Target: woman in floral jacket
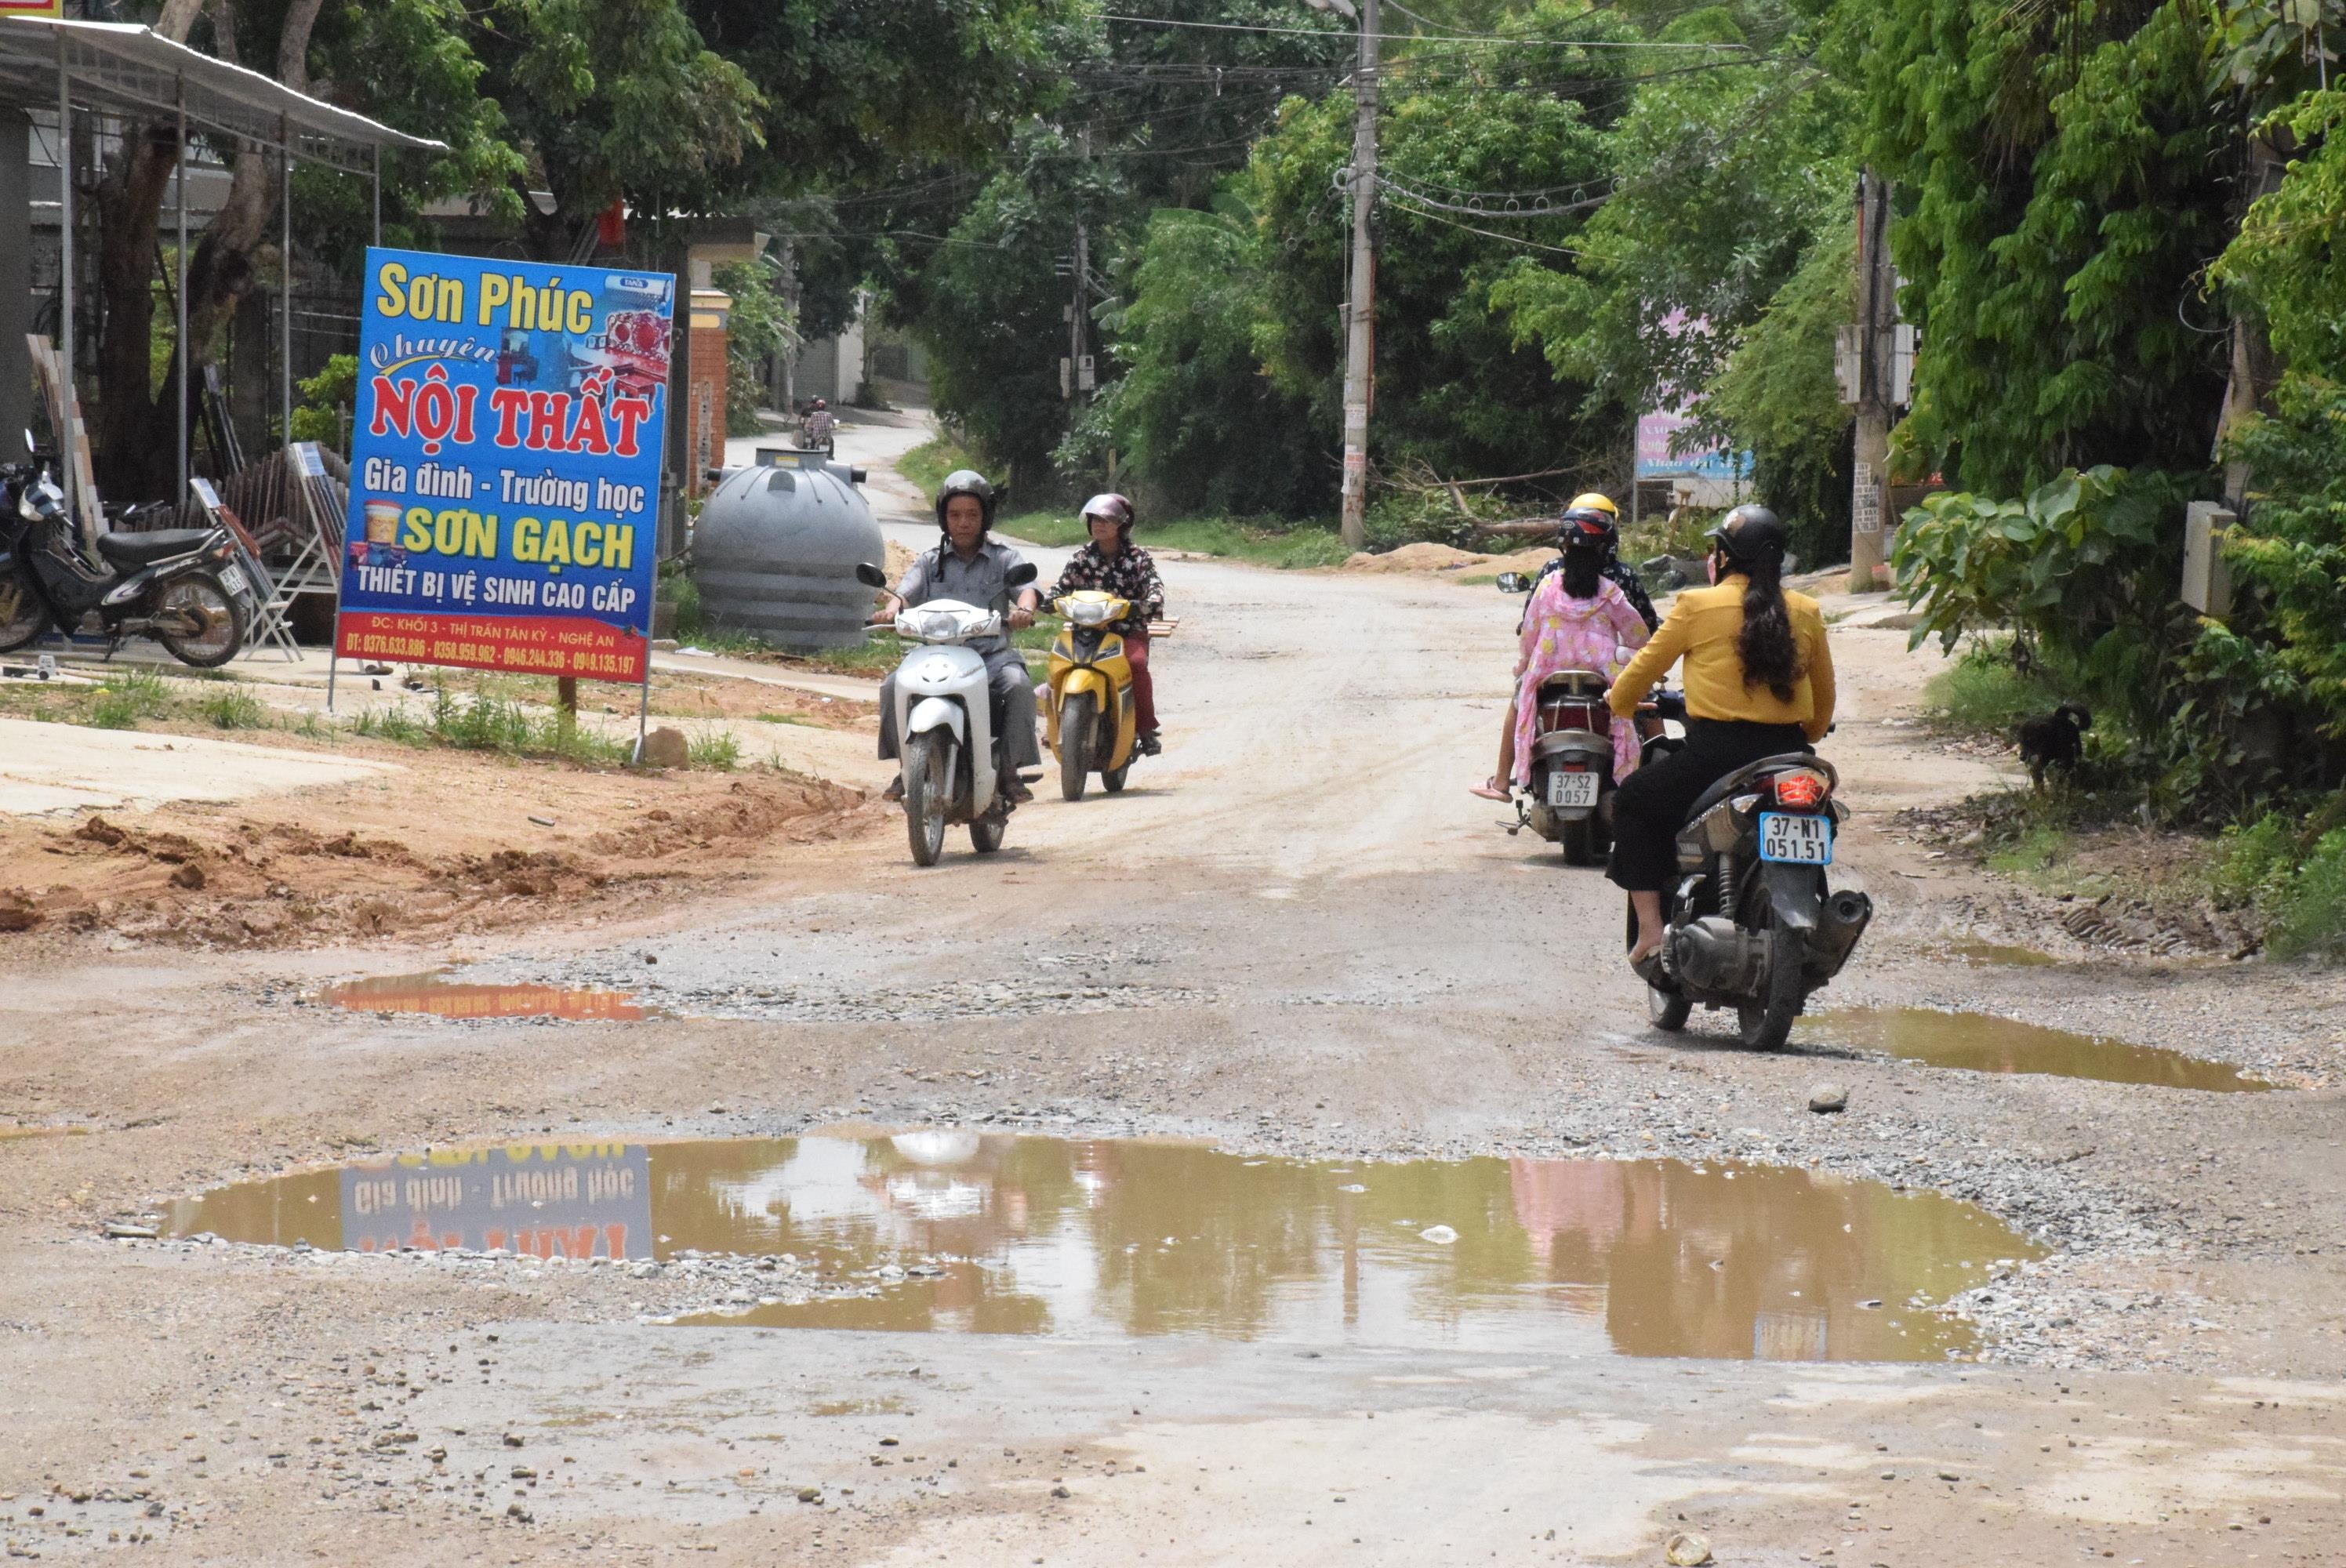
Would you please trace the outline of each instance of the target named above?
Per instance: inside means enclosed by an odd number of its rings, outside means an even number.
[[[1500,801],[1512,798],[1505,780],[1518,787],[1529,784],[1531,752],[1542,680],[1564,668],[1596,671],[1609,681],[1652,635],[1646,622],[1618,585],[1603,575],[1603,552],[1575,544],[1564,551],[1562,570],[1542,578],[1523,616],[1512,726],[1503,734],[1497,771],[1473,793]],[[1638,766],[1639,740],[1633,722],[1615,717],[1610,725],[1617,782]]]

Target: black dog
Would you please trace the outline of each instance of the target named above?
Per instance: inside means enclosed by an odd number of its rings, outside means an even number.
[[[2064,703],[2052,713],[2029,718],[2019,724],[2016,732],[2020,757],[2029,769],[2035,788],[2043,789],[2048,768],[2073,775],[2082,759],[2082,732],[2091,727],[2091,713],[2080,704]]]

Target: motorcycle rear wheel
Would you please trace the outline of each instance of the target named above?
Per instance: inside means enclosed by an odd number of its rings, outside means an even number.
[[[1095,728],[1095,700],[1089,692],[1079,692],[1066,697],[1060,712],[1058,757],[1062,799],[1069,802],[1082,800],[1088,783]]]
[[[219,667],[243,649],[247,627],[241,605],[215,577],[197,574],[173,582],[163,589],[156,611],[157,621],[177,616],[191,622],[197,629],[191,636],[157,626],[154,634],[158,642],[184,663],[198,668]]]
[[[911,851],[917,866],[933,867],[942,855],[945,834],[945,819],[951,800],[954,770],[954,743],[949,738],[933,731],[911,737],[903,747],[904,788],[903,803]]]
[[[1559,841],[1566,864],[1581,868],[1596,862],[1596,825],[1593,818],[1584,818],[1576,820],[1567,820],[1559,824]]]
[[[1126,765],[1117,769],[1102,770],[1100,776],[1103,786],[1109,793],[1121,792],[1127,782],[1130,764],[1128,760]]]
[[[991,811],[985,816],[970,822],[970,833],[973,848],[978,854],[991,854],[999,850],[1003,844],[1006,829],[1006,817]]]
[[[1666,991],[1649,984],[1647,988],[1647,1003],[1649,1024],[1659,1030],[1672,1033],[1682,1030],[1690,1018],[1693,1003],[1690,999],[1678,993]],[[1626,952],[1635,949],[1637,929],[1635,910],[1632,904],[1627,907]]]
[[[41,603],[12,568],[0,573],[0,652],[13,651],[36,640],[47,626],[47,615]]]
[[[1743,1045],[1752,1050],[1775,1051],[1783,1047],[1805,1002],[1798,933],[1774,924],[1763,896],[1759,906],[1764,918],[1758,923],[1770,933],[1770,949],[1761,998],[1739,1005],[1739,1033]]]

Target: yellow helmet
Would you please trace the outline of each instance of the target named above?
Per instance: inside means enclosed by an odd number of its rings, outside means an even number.
[[[1586,492],[1575,496],[1566,509],[1566,514],[1586,509],[1599,511],[1617,520],[1620,509],[1607,495],[1597,492]]]

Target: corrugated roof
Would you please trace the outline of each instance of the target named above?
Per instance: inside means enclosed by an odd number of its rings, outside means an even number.
[[[291,150],[307,159],[358,169],[365,165],[355,154],[383,148],[446,151],[444,142],[413,137],[287,87],[273,79],[164,38],[143,25],[27,17],[0,17],[0,99],[36,109],[56,104],[60,66],[69,76],[75,107],[117,113],[172,113],[183,96],[189,120],[200,127]]]

